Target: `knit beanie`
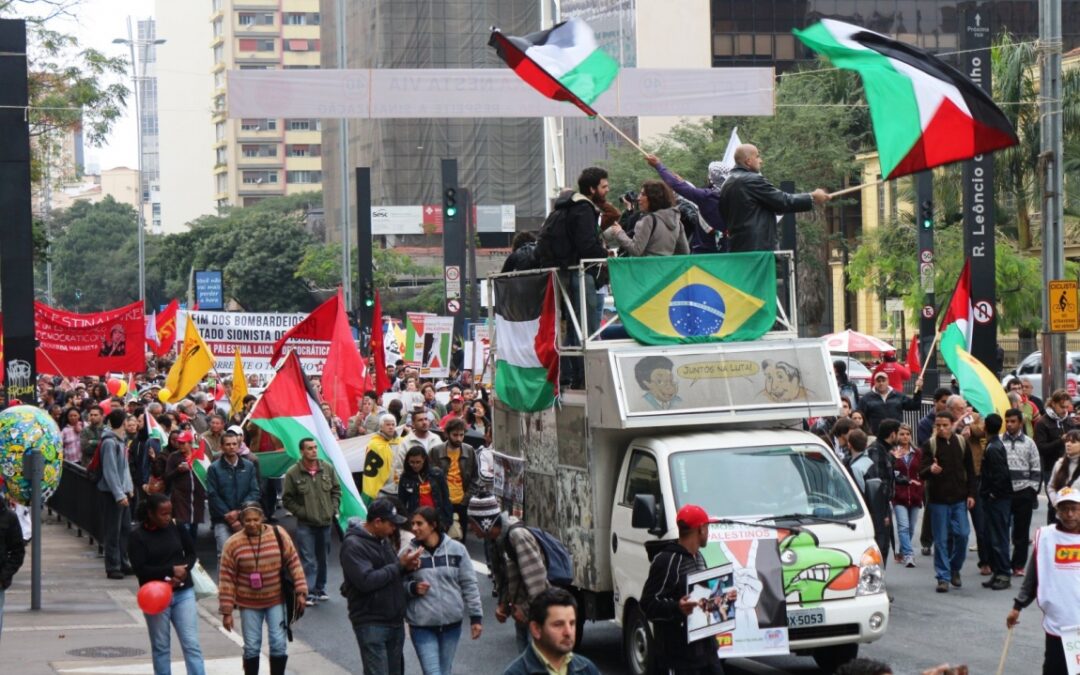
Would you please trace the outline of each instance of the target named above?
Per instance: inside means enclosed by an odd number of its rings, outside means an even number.
[[[472,497],[469,503],[467,513],[470,519],[472,519],[482,531],[487,532],[498,521],[501,511],[498,500],[494,495],[488,494],[481,494]]]

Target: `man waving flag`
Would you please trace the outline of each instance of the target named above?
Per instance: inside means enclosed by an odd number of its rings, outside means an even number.
[[[881,173],[887,180],[1018,144],[1018,139],[1011,123],[988,95],[956,69],[923,50],[854,25],[828,18],[803,30],[793,31],[804,44],[826,57],[837,67],[857,71],[862,76],[880,159]]]

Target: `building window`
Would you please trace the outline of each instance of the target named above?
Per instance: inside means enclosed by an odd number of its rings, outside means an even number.
[[[220,147],[216,149],[216,164],[220,166],[224,166],[227,161],[227,149],[224,147]]]
[[[255,24],[255,13],[238,13],[238,24],[242,26],[249,26]]]
[[[246,118],[241,120],[241,131],[271,131],[276,130],[276,120],[272,119],[260,119]]]
[[[224,53],[223,46],[219,44],[213,48],[213,53],[214,61],[215,65],[223,62]]]
[[[320,25],[320,17],[319,13],[290,12],[285,14],[283,22],[287,25]]]
[[[259,16],[259,23],[262,25],[266,25],[270,26],[274,25],[275,21],[275,14],[271,12],[272,13],[261,13]]]
[[[218,122],[215,126],[215,138],[217,141],[221,141],[225,139],[225,122]]]
[[[276,40],[263,38],[242,38],[238,40],[238,51],[243,52],[270,51],[275,51],[276,47]]]
[[[216,38],[222,36],[223,32],[223,21],[219,18],[213,21],[213,36]]]
[[[289,39],[284,41],[284,46],[286,51],[298,52],[315,51],[320,51],[320,40],[316,39],[311,40],[303,39]]]
[[[286,157],[321,157],[321,145],[317,144],[291,144],[286,146]]]
[[[244,144],[242,147],[242,155],[247,158],[266,157],[277,157],[277,144]]]
[[[286,171],[286,182],[292,184],[314,184],[321,183],[322,177],[322,171],[306,170],[300,170],[296,171]]]
[[[242,174],[242,183],[246,185],[265,184],[277,184],[279,176],[277,171],[244,171]]]
[[[215,89],[221,89],[225,87],[225,76],[224,71],[219,71],[214,74],[214,83]]]
[[[289,119],[287,125],[287,129],[291,131],[317,131],[321,129],[321,125],[319,119]]]
[[[228,188],[227,175],[226,173],[216,175],[216,187],[218,193],[223,193],[227,191]]]

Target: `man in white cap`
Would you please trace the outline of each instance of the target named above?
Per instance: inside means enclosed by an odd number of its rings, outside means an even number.
[[[1047,675],[1064,674],[1068,672],[1062,638],[1067,627],[1071,627],[1070,636],[1075,636],[1075,627],[1080,625],[1080,491],[1070,488],[1065,488],[1058,493],[1057,523],[1039,528],[1035,536],[1032,555],[1028,562],[1022,586],[1006,619],[1007,626],[1011,628],[1018,623],[1020,611],[1036,600],[1044,613],[1043,626],[1046,636],[1042,674]]]

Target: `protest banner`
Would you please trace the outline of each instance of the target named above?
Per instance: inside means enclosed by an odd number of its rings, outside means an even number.
[[[408,313],[407,318],[406,343],[403,359],[407,365],[419,368],[421,377],[445,377],[449,375],[449,364],[453,337],[454,317],[442,317],[424,313]]]
[[[141,303],[136,303],[104,312],[81,314],[57,309],[41,303],[35,303],[35,332],[38,343],[36,362],[38,372],[62,375],[66,377],[90,375],[99,375],[106,372],[125,372],[142,371],[145,367],[145,319]]]
[[[264,380],[275,372],[270,362],[274,344],[288,330],[305,319],[309,315],[302,313],[196,312],[181,312],[196,325],[206,344],[216,356],[215,370],[222,375],[232,372],[236,353],[239,352],[245,374],[249,376],[255,375]],[[296,351],[306,375],[321,375],[330,347],[330,341],[304,341],[289,342],[287,349]],[[182,340],[188,321],[178,320],[178,339]]]

